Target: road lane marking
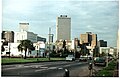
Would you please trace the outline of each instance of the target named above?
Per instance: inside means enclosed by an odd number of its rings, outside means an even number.
[[[39,72],[40,71],[47,70],[45,69],[41,69],[39,70],[35,70],[35,72]]]
[[[49,67],[51,68],[47,68],[50,69],[57,69],[57,67]]]
[[[24,67],[24,65],[16,65],[17,69],[18,68]]]
[[[16,69],[18,68],[5,68],[7,69],[2,69],[5,70]]]
[[[39,68],[47,69],[49,67],[41,67]]]
[[[57,67],[48,67],[50,68],[46,67],[39,67],[44,69],[35,70],[35,72],[40,72],[41,71],[53,69],[57,69]]]
[[[64,68],[59,68],[57,69],[62,70]]]
[[[70,65],[65,65],[65,67],[72,66]]]
[[[9,68],[3,68],[3,70],[9,70],[14,69],[27,68],[31,67],[34,68],[42,68],[40,67],[45,65],[38,65],[28,66],[20,65],[16,65],[16,66]],[[44,68],[49,68],[47,67],[41,67]]]

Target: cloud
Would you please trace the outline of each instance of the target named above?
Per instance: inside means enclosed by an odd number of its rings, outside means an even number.
[[[53,33],[55,34],[56,17],[62,14],[68,15],[71,19],[72,24],[71,28],[72,34],[72,39],[74,39],[74,37],[79,37],[81,33],[82,34],[88,31],[90,31],[99,35],[99,38],[104,40],[104,39],[108,40],[109,43],[114,41],[115,43],[116,39],[111,38],[116,34],[117,31],[119,18],[119,6],[118,1],[115,0],[111,1],[106,0],[102,1],[101,0],[99,1],[90,0],[86,1],[82,0],[51,0],[53,1],[49,0],[3,0],[3,29],[9,29],[11,30],[13,28],[16,32],[16,29],[18,29],[19,22],[24,21],[22,22],[26,21],[30,23],[30,25],[29,30],[34,32],[47,38],[48,38],[48,32],[47,32],[49,27],[54,26],[53,29],[54,30]],[[108,35],[109,39],[106,38]],[[11,26],[15,26],[13,27],[11,28]]]

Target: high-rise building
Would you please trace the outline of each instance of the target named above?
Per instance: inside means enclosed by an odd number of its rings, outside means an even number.
[[[93,46],[97,46],[97,34],[92,34],[92,32],[86,32],[86,34],[80,34],[80,44],[86,43],[88,45]]]
[[[71,18],[69,17],[66,16],[68,15],[60,15],[60,17],[57,17],[56,30],[57,36],[57,40],[61,40],[59,39],[66,40],[71,40]]]
[[[101,40],[99,40],[97,44],[98,47],[107,47],[107,41]]]
[[[2,31],[2,37],[1,35],[2,39],[3,39],[8,42],[10,42],[8,43],[14,42],[14,32],[12,31]]]
[[[54,34],[49,34],[49,42],[52,43],[53,43],[53,38]]]
[[[91,37],[92,35],[91,46],[95,46],[93,47],[97,46],[97,34],[92,34]]]
[[[19,23],[20,31],[28,31],[28,29],[29,23]]]

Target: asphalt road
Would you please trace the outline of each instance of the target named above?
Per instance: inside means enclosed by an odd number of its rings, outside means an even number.
[[[86,62],[72,61],[73,62],[65,61],[59,61],[57,62],[49,62],[33,63],[22,64],[6,65],[2,65],[1,74],[2,77],[63,77],[65,72],[65,69],[68,69],[70,73],[70,77],[83,77],[88,75],[89,74],[88,70],[89,72],[88,67],[88,63]]]

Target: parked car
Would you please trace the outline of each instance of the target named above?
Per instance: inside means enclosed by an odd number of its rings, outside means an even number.
[[[88,58],[85,56],[80,56],[79,61],[87,61]]]
[[[104,57],[95,57],[94,60],[94,65],[97,65],[106,66],[106,58]]]
[[[73,55],[69,55],[66,57],[66,61],[75,61],[75,57]]]

